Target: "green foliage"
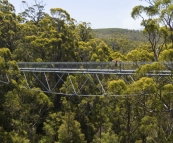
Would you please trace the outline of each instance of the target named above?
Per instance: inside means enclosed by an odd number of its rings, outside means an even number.
[[[63,9],[59,8],[51,8],[50,11],[52,16],[54,17],[58,17],[60,19],[69,20],[70,18],[70,14],[69,16],[68,12]]]
[[[171,61],[172,63],[173,59],[173,49],[167,49],[163,51],[162,51],[159,58],[161,62],[162,61]]]
[[[173,128],[173,95],[172,77],[168,76],[164,78],[160,76],[152,77],[147,77],[148,73],[157,74],[166,69],[166,65],[172,62],[173,53],[172,48],[172,1],[168,0],[164,1],[156,0],[151,0],[148,6],[135,6],[131,14],[133,18],[142,18],[141,24],[145,27],[143,31],[122,29],[91,29],[90,23],[82,22],[76,25],[76,22],[67,11],[61,8],[54,8],[50,9],[50,15],[44,12],[44,5],[42,1],[35,0],[35,5],[28,7],[19,15],[14,14],[14,7],[6,0],[0,0],[0,26],[0,125],[0,138],[1,142],[44,143],[51,142],[56,142],[60,143],[68,142],[75,143],[88,142],[99,143],[97,142],[109,143],[116,142],[121,143],[125,143],[172,142],[173,138],[172,128]],[[26,88],[26,81],[21,74],[18,67],[17,62],[73,62],[88,62],[92,61],[97,62],[110,62],[115,59],[121,61],[130,61],[134,63],[126,65],[129,69],[138,68],[135,75],[117,75],[120,73],[109,75],[98,74],[96,77],[91,74],[71,74],[67,76],[63,75],[61,77],[63,81],[55,75],[48,74],[47,79],[51,86],[57,85],[56,91],[65,93],[62,95],[54,95],[37,91],[42,89],[40,84],[36,84],[36,80],[31,77],[28,81],[32,85],[30,89]],[[83,97],[74,94],[88,95],[92,93],[93,95],[106,94],[99,97],[95,96]],[[159,62],[155,62],[151,64],[144,64],[149,61],[166,61],[165,65]],[[147,19],[143,18],[143,14],[150,17]],[[64,96],[72,92],[73,96]],[[3,84],[4,79],[10,84]],[[41,77],[43,75],[35,74],[35,76]],[[159,25],[162,20],[164,25]],[[143,61],[144,65],[138,64]],[[81,65],[80,69],[86,68]],[[28,5],[24,1],[23,5]],[[29,72],[27,75],[31,76]]]
[[[144,41],[141,39],[140,40],[137,38],[141,36],[139,35],[137,35],[138,31],[133,31],[120,29],[116,30],[118,29],[99,29],[95,32],[97,32],[97,31],[101,33],[103,32],[103,36],[99,36],[97,37],[103,39],[108,46],[112,48],[115,52],[119,52],[123,54],[127,53],[132,50],[136,48],[137,46],[142,45],[140,44]],[[142,33],[139,32],[141,35],[142,37]],[[133,37],[134,35],[134,39]]]
[[[153,59],[153,55],[146,50],[140,50],[136,49],[131,51],[127,54],[127,59],[128,61],[139,62],[152,61]]]
[[[113,52],[112,55],[113,59],[116,59],[120,61],[126,61],[127,59],[125,55],[124,55],[119,52]]]
[[[140,6],[135,6],[132,11],[131,15],[134,19],[138,18],[142,18],[141,25],[145,27],[144,28],[143,32],[147,38],[150,44],[151,44],[151,48],[154,54],[155,61],[159,62],[158,61],[158,58],[160,53],[163,48],[164,44],[166,47],[170,42],[173,43],[172,32],[172,25],[170,24],[172,21],[172,13],[170,13],[170,11],[172,8],[172,1],[164,1],[156,0],[153,0],[149,1],[147,6],[143,6],[139,5]]]
[[[156,92],[156,85],[153,79],[151,78],[146,77],[142,77],[142,78],[135,82],[130,85],[129,86],[127,90],[127,93],[138,94],[148,94]]]
[[[10,133],[10,137],[11,135],[12,141],[14,143],[29,143],[30,142],[26,137],[22,137],[21,134],[18,134],[13,131],[11,132]],[[26,132],[25,134],[27,134]]]
[[[79,24],[78,24],[77,28],[78,34],[80,39],[78,39],[84,42],[86,42],[90,40],[91,39],[93,39],[93,34],[92,30],[90,26],[90,23],[83,22]]]
[[[109,143],[116,142],[114,143],[118,142],[118,136],[111,131],[110,131],[106,133],[102,133],[101,138],[100,140],[100,138],[96,136],[93,140],[92,143],[96,143],[100,142],[105,143]]]
[[[158,132],[157,119],[153,117],[145,116],[146,117],[142,118],[140,127],[139,128],[140,132],[144,135],[147,136],[146,140],[147,142],[151,142],[155,141],[156,138],[158,138]]]
[[[62,143],[66,142],[75,143],[73,142],[80,143],[85,143],[84,134],[81,133],[80,127],[80,123],[78,121],[74,120],[74,114],[72,113],[69,113],[65,114],[63,122],[59,128],[58,133],[59,142]]]
[[[146,38],[142,35],[142,31],[138,30],[123,29],[117,28],[107,28],[103,29],[93,29],[93,31],[95,34],[95,38],[108,39],[112,38],[117,35],[122,35],[126,37],[131,41],[136,41],[145,42],[147,41]]]
[[[127,86],[125,82],[123,81],[125,80],[118,80],[116,81],[115,79],[114,81],[110,81],[108,84],[108,91],[110,95],[114,94],[117,95],[115,94],[120,95],[124,93],[122,92],[125,92],[127,88]]]
[[[9,91],[5,96],[5,101],[3,105],[4,109],[4,112],[8,115],[9,121],[9,123],[13,129],[14,132],[15,130],[14,137],[12,134],[12,140],[14,140],[16,142],[20,140],[20,137],[27,142],[28,140],[34,142],[35,142],[39,139],[38,138],[36,134],[36,130],[41,121],[44,117],[43,115],[45,114],[48,109],[52,107],[52,104],[48,97],[45,94],[27,90],[28,89],[20,89],[19,91],[17,90]]]
[[[0,26],[1,24],[0,29],[0,47],[7,47],[12,51],[16,48],[17,44],[17,40],[19,32],[20,26],[21,25],[17,22],[17,18],[15,13],[14,12],[15,10],[13,5],[8,2],[8,0],[1,0],[0,3],[0,21],[1,19]]]
[[[165,69],[164,65],[158,62],[154,62],[151,64],[146,64],[142,66],[137,69],[136,68],[136,73],[139,74],[144,75],[150,72],[158,73],[156,72],[159,71],[160,71]]]
[[[61,114],[61,112],[57,113],[50,113],[47,118],[45,122],[44,121],[44,125],[43,129],[45,133],[45,137],[44,135],[41,140],[38,142],[42,143],[46,143],[49,142],[58,141],[58,130],[60,126],[62,123],[62,118],[63,118]]]

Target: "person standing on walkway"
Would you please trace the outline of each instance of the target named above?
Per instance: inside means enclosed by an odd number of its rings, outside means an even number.
[[[115,69],[115,71],[118,67],[118,62],[119,61],[115,60],[115,65],[114,63]]]
[[[118,70],[118,68],[121,72],[122,66],[122,61],[120,60],[115,59],[114,61],[113,59],[114,65],[115,70]]]

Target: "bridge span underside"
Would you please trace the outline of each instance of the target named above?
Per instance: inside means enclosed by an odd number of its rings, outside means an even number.
[[[26,88],[31,89],[34,87],[38,87],[41,89],[34,89],[36,90],[40,90],[47,93],[65,95],[70,95],[91,96],[106,95],[115,96],[119,95],[114,95],[108,92],[107,88],[109,88],[105,84],[112,80],[122,79],[129,84],[133,82],[138,79],[141,75],[136,72],[136,69],[140,68],[143,65],[150,64],[152,63],[147,63],[119,62],[116,67],[114,62],[43,62],[39,63],[33,62],[19,62],[18,65],[20,70],[24,77],[26,81]],[[159,78],[157,79],[167,78],[169,79],[172,75],[172,71],[167,69],[164,64],[163,70],[156,70],[148,72],[141,76],[153,76]]]

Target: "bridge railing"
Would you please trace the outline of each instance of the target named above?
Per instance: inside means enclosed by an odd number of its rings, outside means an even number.
[[[53,70],[62,69],[76,69],[90,70],[95,69],[102,70],[106,69],[107,70],[115,70],[113,69],[120,70],[135,70],[141,66],[146,64],[150,64],[153,62],[137,62],[139,63],[131,62],[118,62],[118,64],[116,68],[115,66],[115,62],[18,62],[18,65],[20,69],[45,69],[49,70],[49,69]],[[170,64],[171,63],[167,63],[168,67]]]
[[[37,68],[38,70],[38,68],[42,69],[40,68],[49,69],[109,69],[111,70],[115,68],[113,62],[37,62],[39,63],[35,62],[19,62],[18,64],[19,68],[26,68],[24,69],[29,68],[31,69],[32,67],[33,69]]]

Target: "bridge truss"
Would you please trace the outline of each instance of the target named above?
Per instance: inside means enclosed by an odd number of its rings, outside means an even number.
[[[63,95],[68,95],[91,96],[98,96],[102,95],[119,96],[110,94],[107,90],[107,86],[104,81],[106,81],[118,79],[122,79],[129,84],[135,81],[140,76],[136,73],[136,69],[143,65],[152,63],[146,63],[120,62],[115,68],[114,62],[43,62],[39,63],[33,62],[19,62],[18,65],[21,72],[26,81],[26,88],[31,89],[36,86],[40,88],[34,90],[42,91],[46,93],[56,94]],[[162,70],[158,71],[153,71],[145,74],[145,76],[155,77],[160,80],[166,77],[169,81],[172,75],[172,71],[168,70],[166,67]]]

